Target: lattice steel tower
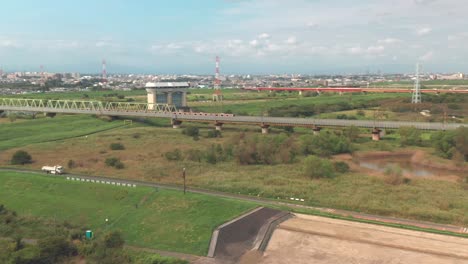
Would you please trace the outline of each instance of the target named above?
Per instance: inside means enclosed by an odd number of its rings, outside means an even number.
[[[421,92],[420,88],[419,71],[419,63],[417,63],[416,66],[416,77],[413,90],[412,97],[412,103],[421,103]]]
[[[223,96],[221,90],[221,84],[220,73],[219,68],[220,60],[219,56],[216,56],[215,72],[214,89],[213,97],[213,101],[221,101],[223,100]]]

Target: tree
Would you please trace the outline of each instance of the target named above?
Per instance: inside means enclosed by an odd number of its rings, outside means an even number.
[[[460,127],[455,130],[454,142],[454,146],[459,153],[463,156],[465,161],[468,161],[468,127]]]
[[[39,263],[55,263],[59,262],[58,260],[62,257],[66,257],[71,256],[77,254],[77,250],[75,246],[68,241],[64,237],[56,236],[52,236],[39,240],[38,244],[39,252],[39,256],[40,260]]]
[[[13,155],[11,160],[11,164],[16,165],[22,165],[30,163],[32,163],[32,158],[30,154],[25,151],[21,150],[17,150]]]
[[[360,132],[359,128],[355,126],[348,126],[350,127],[346,127],[343,131],[343,135],[347,137],[351,142],[354,142],[359,138]]]
[[[421,131],[413,127],[401,127],[397,130],[400,136],[400,142],[401,146],[408,146],[412,145],[416,146],[420,146],[422,142],[421,137]]]
[[[322,159],[316,156],[311,155],[307,157],[306,157],[303,162],[303,172],[305,176],[312,178],[331,178],[335,176],[333,164],[328,160],[324,159]]]
[[[337,154],[345,153],[349,153],[352,151],[350,141],[346,137],[342,136],[338,136],[335,134],[327,131],[323,131],[318,135],[306,135],[301,137],[302,143],[302,152],[306,155],[313,154],[326,157]]]
[[[107,233],[104,238],[104,243],[107,249],[108,248],[122,248],[125,242],[120,232],[114,231]]]

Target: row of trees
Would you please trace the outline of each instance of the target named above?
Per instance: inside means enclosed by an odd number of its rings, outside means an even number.
[[[239,165],[265,165],[284,164],[296,162],[299,155],[305,156],[313,154],[325,157],[342,153],[348,153],[352,152],[351,141],[347,136],[356,139],[360,130],[348,129],[341,134],[335,134],[334,132],[324,131],[318,135],[305,135],[298,138],[284,134],[264,136],[260,135],[249,135],[242,133],[232,138],[223,145],[219,144],[214,144],[208,147],[204,150],[194,149],[189,150],[183,153],[181,150],[177,149],[165,153],[166,159],[171,161],[186,160],[215,164],[218,162],[230,160],[234,159]]]

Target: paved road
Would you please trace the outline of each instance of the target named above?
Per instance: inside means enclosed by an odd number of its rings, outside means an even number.
[[[193,193],[197,193],[219,197],[246,201],[253,202],[265,205],[280,206],[285,206],[290,208],[294,208],[316,210],[337,215],[346,216],[350,216],[357,219],[371,220],[381,222],[406,225],[438,230],[447,231],[458,233],[468,234],[468,228],[464,227],[420,221],[390,217],[380,216],[344,210],[317,207],[274,200],[258,197],[227,193],[191,187],[186,190]],[[95,176],[72,174],[66,174],[59,177],[78,177],[92,180],[111,181],[129,184],[134,184],[138,186],[144,186],[183,191],[183,187],[175,185],[162,184],[124,179],[114,178],[102,176]],[[30,170],[24,170],[4,168],[0,168],[0,171],[24,172],[37,174],[42,172]]]

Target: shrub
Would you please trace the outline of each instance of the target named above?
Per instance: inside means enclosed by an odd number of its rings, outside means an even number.
[[[13,155],[11,160],[11,164],[16,165],[22,165],[30,163],[32,163],[32,158],[30,154],[25,151],[21,150],[17,150]]]
[[[52,236],[39,240],[38,244],[39,252],[40,250],[39,256],[40,260],[37,262],[42,263],[55,263],[60,262],[59,259],[63,257],[67,257],[72,256],[77,254],[77,250],[75,246],[63,237],[56,236]]]
[[[125,148],[123,144],[119,143],[111,143],[110,145],[110,149],[113,150],[124,150]]]
[[[199,131],[198,127],[187,127],[181,131],[185,135],[189,136],[194,137],[194,138],[199,136]]]
[[[311,155],[311,156],[306,157],[303,161],[303,172],[305,176],[312,178],[331,178],[335,176],[333,165],[329,160],[319,158],[319,157]]]
[[[76,164],[74,160],[69,160],[67,164],[68,168],[72,169],[72,168],[76,167]]]
[[[114,167],[117,169],[123,169],[125,167],[123,163],[123,162],[120,161],[120,159],[113,157],[109,158],[108,157],[105,161],[105,163],[107,166]]]
[[[403,175],[402,168],[397,165],[390,165],[386,167],[384,171],[385,177],[385,182],[392,185],[399,185],[405,182]]]
[[[210,130],[209,132],[208,130],[207,137],[208,138],[215,138],[222,137],[221,132],[218,130]]]
[[[123,164],[124,163],[119,160],[114,166],[116,169],[122,169],[126,166]]]
[[[203,152],[201,150],[195,149],[191,149],[187,151],[186,155],[186,159],[192,161],[197,162],[201,162],[203,158]]]
[[[107,233],[104,238],[104,243],[107,249],[108,248],[122,248],[125,242],[120,232],[114,231]]]
[[[239,164],[243,165],[262,164],[268,165],[282,163],[292,163],[297,153],[293,138],[289,137],[285,134],[281,134],[277,136],[253,136],[247,137],[244,135],[239,135],[239,138],[233,140],[234,149],[233,150],[233,154]]]
[[[302,145],[302,152],[306,155],[313,154],[326,157],[337,154],[344,153],[349,153],[352,151],[350,141],[346,137],[337,135],[328,131],[324,131],[317,135],[306,135],[301,137]]]
[[[400,136],[400,142],[401,146],[407,146],[411,145],[420,146],[422,142],[421,137],[421,131],[413,127],[402,127],[398,129],[398,132]]]
[[[349,170],[349,166],[346,162],[338,161],[339,162],[334,162],[333,165],[336,172],[341,173],[347,173]]]
[[[175,149],[175,150],[167,152],[164,154],[167,160],[172,161],[178,161],[182,159],[182,154],[180,150],[179,149]]]

